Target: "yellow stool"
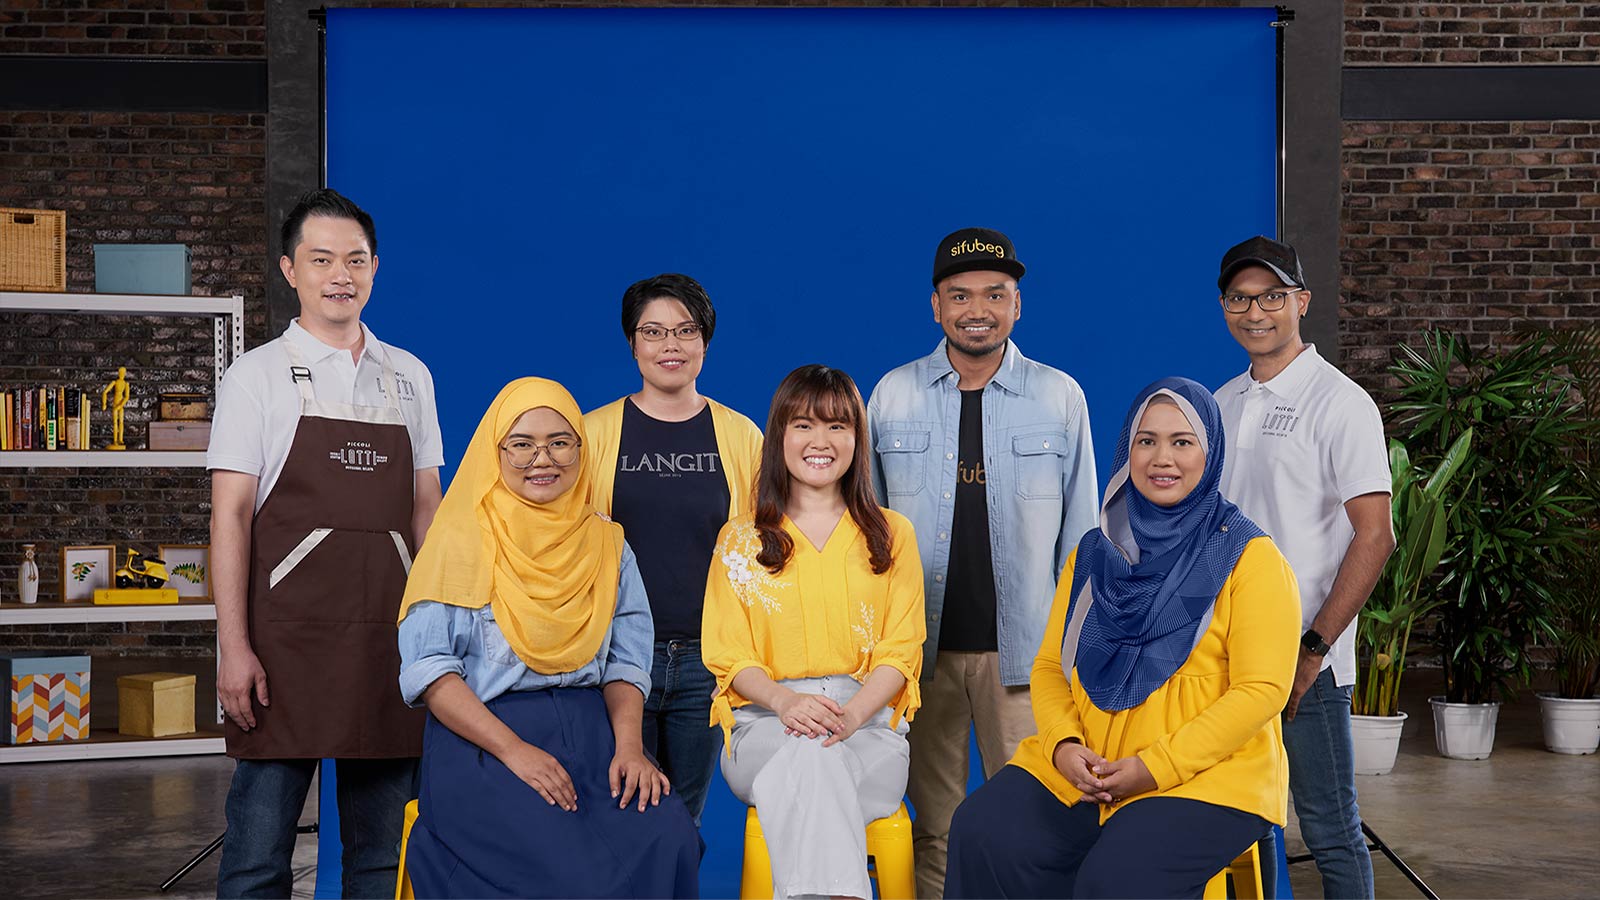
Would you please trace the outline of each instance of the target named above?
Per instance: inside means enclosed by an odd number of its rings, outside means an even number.
[[[1203,892],[1203,900],[1228,900],[1227,883],[1231,874],[1236,900],[1260,900],[1264,896],[1257,845],[1252,843],[1249,848],[1232,862],[1229,867],[1221,871],[1207,882]]]
[[[883,900],[915,900],[915,889],[911,821],[903,802],[892,815],[870,822],[865,830],[869,876],[877,881],[879,897]],[[771,900],[773,893],[770,858],[756,811],[752,806],[747,812],[740,896],[743,900]]]
[[[413,900],[414,896],[411,882],[406,867],[406,857],[409,835],[413,825],[419,814],[419,800],[413,799],[405,806],[403,831],[400,846],[397,877],[396,900]]]

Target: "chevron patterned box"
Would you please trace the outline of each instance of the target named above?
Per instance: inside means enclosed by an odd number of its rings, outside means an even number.
[[[68,656],[22,653],[0,654],[0,675],[9,693],[10,709],[6,732],[7,743],[16,744],[87,738],[90,732],[90,658],[86,656]]]

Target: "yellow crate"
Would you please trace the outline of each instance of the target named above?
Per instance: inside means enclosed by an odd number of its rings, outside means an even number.
[[[0,207],[0,291],[23,291],[62,292],[66,287],[66,216],[65,211]]]

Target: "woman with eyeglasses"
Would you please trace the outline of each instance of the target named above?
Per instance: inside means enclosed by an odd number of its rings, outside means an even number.
[[[870,476],[865,406],[854,383],[843,371],[810,364],[791,372],[778,388],[771,405],[758,478],[755,512],[733,518],[722,530],[707,580],[704,620],[707,665],[717,678],[711,715],[729,734],[721,771],[735,796],[756,809],[769,851],[775,897],[818,895],[870,899],[864,825],[896,812],[905,790],[909,766],[908,721],[920,704],[919,681],[925,638],[923,574],[912,524],[901,514],[879,507]]]
[[[401,693],[407,702],[429,710],[420,771],[419,816],[410,834],[405,863],[416,897],[568,896],[575,897],[697,897],[699,840],[686,809],[643,749],[641,730],[654,630],[638,567],[619,526],[597,514],[590,503],[583,421],[575,401],[559,383],[524,377],[505,386],[479,423],[410,574],[400,615]]]
[[[587,414],[585,424],[592,443],[589,456],[594,507],[621,524],[636,555],[656,626],[650,692],[645,705],[644,746],[665,771],[698,825],[721,741],[721,733],[707,726],[713,681],[701,659],[701,619],[706,573],[719,529],[731,517],[748,510],[755,471],[759,462],[761,432],[750,419],[698,393],[697,383],[716,324],[716,313],[704,288],[692,278],[679,274],[663,274],[631,284],[622,297],[622,327],[643,380],[639,391]]]

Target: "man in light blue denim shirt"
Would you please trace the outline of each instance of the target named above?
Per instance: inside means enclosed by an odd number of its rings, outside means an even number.
[[[1098,516],[1098,491],[1085,396],[1071,376],[1025,357],[1008,338],[1020,314],[1019,280],[1025,272],[1008,237],[996,231],[969,227],[951,234],[937,245],[933,273],[932,313],[946,336],[931,354],[889,372],[873,390],[868,410],[875,484],[886,505],[912,520],[924,566],[927,627],[921,709],[910,732],[911,754],[908,793],[917,813],[914,832],[918,896],[923,900],[942,896],[950,818],[965,795],[968,766],[968,728],[975,726],[986,777],[998,771],[1035,727],[1027,687],[1059,576],[1068,555]]]

